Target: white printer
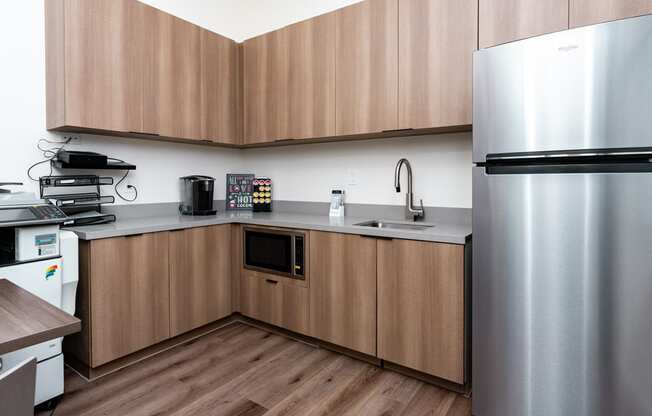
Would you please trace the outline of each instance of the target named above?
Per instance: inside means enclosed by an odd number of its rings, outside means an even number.
[[[59,209],[26,193],[12,194],[3,193],[0,197],[0,277],[8,280],[70,314],[75,313],[75,300],[78,278],[78,241],[75,233],[59,230],[60,225],[67,218]],[[30,347],[0,355],[0,374],[30,357],[36,357],[37,363],[35,405],[42,403],[62,395],[64,391],[64,364],[62,352],[62,337]]]

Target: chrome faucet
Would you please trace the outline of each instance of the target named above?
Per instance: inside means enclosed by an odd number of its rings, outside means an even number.
[[[406,218],[416,221],[425,217],[425,213],[422,200],[420,200],[420,208],[415,208],[413,204],[412,181],[412,171],[411,166],[408,160],[403,158],[398,161],[395,170],[395,177],[394,184],[397,193],[401,193],[400,180],[401,167],[405,164],[408,175],[408,187],[406,197]]]

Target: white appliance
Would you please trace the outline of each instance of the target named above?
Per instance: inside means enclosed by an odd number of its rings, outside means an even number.
[[[46,225],[48,226],[22,227],[15,229],[15,242],[17,263],[0,268],[0,278],[5,278],[70,314],[75,313],[75,300],[78,278],[78,238],[74,233],[67,231],[60,231],[58,225]],[[39,404],[64,394],[64,364],[62,352],[62,337],[9,353],[0,356],[0,375],[31,356],[37,360],[35,405]],[[47,253],[47,258],[43,258],[42,253]],[[53,238],[58,243],[53,246]]]

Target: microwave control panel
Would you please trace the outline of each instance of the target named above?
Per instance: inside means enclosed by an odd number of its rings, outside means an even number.
[[[296,235],[294,238],[295,249],[294,256],[295,254],[294,265],[294,275],[300,278],[304,276],[305,250],[304,237],[300,235]]]

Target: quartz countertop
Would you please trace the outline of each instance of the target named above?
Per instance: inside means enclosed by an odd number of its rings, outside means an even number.
[[[407,222],[371,217],[353,217],[331,218],[327,215],[308,214],[288,212],[257,213],[247,212],[228,212],[222,211],[212,216],[185,216],[177,214],[158,214],[147,216],[119,219],[115,223],[65,228],[76,233],[81,240],[90,240],[155,232],[224,224],[241,224],[280,227],[324,231],[380,237],[458,244],[464,244],[471,235],[471,224],[458,224],[432,218],[415,224],[434,226],[423,230],[381,229],[355,225],[355,224],[375,219],[396,222]]]

